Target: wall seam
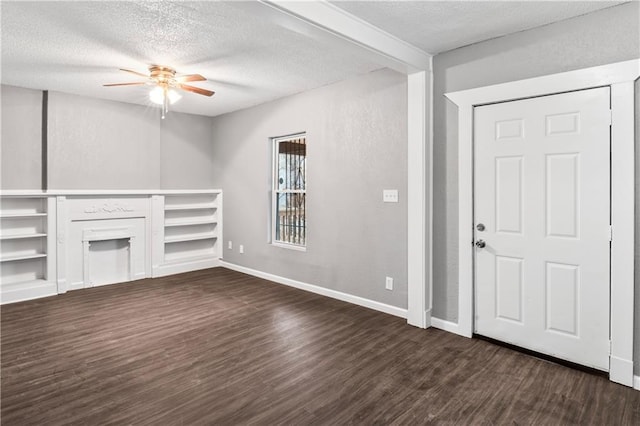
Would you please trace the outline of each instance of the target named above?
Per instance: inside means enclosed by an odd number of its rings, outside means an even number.
[[[42,99],[41,131],[41,189],[46,191],[48,188],[48,91],[44,89]]]

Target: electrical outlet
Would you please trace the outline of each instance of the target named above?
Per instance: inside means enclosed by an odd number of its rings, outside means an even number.
[[[393,278],[391,277],[386,277],[385,288],[388,290],[393,290]]]
[[[231,250],[233,249],[233,245],[232,241],[228,241],[228,249]]]
[[[387,190],[383,190],[383,202],[388,203],[398,203],[398,190],[392,189],[385,189]]]
[[[244,253],[244,247],[243,245],[239,245],[239,253],[242,254]]]

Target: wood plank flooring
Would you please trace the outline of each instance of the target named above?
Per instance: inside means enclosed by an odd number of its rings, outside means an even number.
[[[422,330],[408,326],[406,320],[220,268],[71,292],[64,295],[1,307],[1,420],[3,425],[122,424],[149,425],[251,424],[328,425],[355,424],[551,424],[640,425],[640,392],[612,383],[605,378],[557,365],[478,339],[468,339],[434,329]]]

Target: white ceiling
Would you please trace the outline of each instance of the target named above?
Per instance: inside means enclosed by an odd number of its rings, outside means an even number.
[[[283,24],[274,14],[280,14],[270,7],[254,2],[172,2],[168,1],[12,2],[2,0],[1,5],[2,83],[22,87],[66,92],[99,98],[150,105],[147,86],[104,88],[101,84],[135,81],[136,77],[117,70],[122,67],[144,72],[150,64],[169,65],[182,74],[200,73],[210,81],[193,84],[217,92],[212,99],[186,92],[172,110],[213,116],[255,105],[358,75],[380,68],[369,52],[361,52],[351,44],[337,38],[317,36],[318,32]],[[619,3],[602,1],[526,2],[429,2],[388,2],[336,2],[337,6],[430,53],[434,53],[579,15]]]
[[[399,1],[369,0],[367,1],[332,1],[335,5],[393,35],[416,46],[428,53],[435,54],[493,38],[533,28],[621,4],[626,2],[601,0],[595,1],[530,1],[524,0],[512,1]]]
[[[2,2],[2,83],[22,87],[51,90],[148,105],[148,87],[101,87],[105,83],[116,83],[141,80],[135,76],[117,70],[124,67],[145,73],[149,64],[169,65],[182,74],[199,73],[211,81],[192,84],[217,92],[212,98],[185,92],[181,101],[172,106],[173,110],[214,116],[317,87],[380,68],[379,65],[354,55],[352,49],[336,49],[334,44],[281,26],[257,12],[272,8],[262,5],[247,8],[243,3],[223,2],[73,2]]]

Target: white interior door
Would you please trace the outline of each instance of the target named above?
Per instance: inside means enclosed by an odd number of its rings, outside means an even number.
[[[609,370],[610,177],[610,89],[607,87],[476,107],[474,113],[475,168],[474,174],[475,258],[475,333],[601,370]]]

